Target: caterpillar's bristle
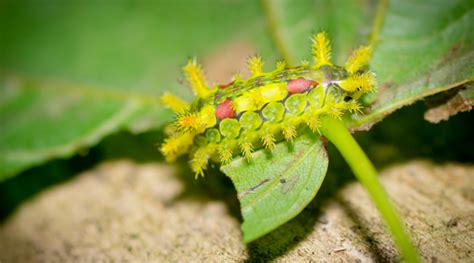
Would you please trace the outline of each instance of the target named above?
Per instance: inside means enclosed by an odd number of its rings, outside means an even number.
[[[206,148],[200,148],[194,153],[193,157],[190,162],[192,170],[194,171],[196,179],[199,176],[204,176],[204,171],[206,168],[208,162],[209,156],[209,154]]]
[[[362,108],[361,104],[354,100],[350,100],[352,101],[346,103],[346,109],[347,109],[352,113],[362,113]]]
[[[319,118],[314,116],[305,120],[306,125],[311,129],[311,131],[316,133],[316,132],[320,133],[319,131],[320,121],[319,123]]]
[[[212,92],[208,87],[204,75],[202,68],[196,61],[195,59],[192,59],[188,61],[188,63],[183,68],[184,73],[186,78],[191,86],[192,89],[195,95],[199,97],[204,97],[208,95]]]
[[[301,66],[309,66],[310,65],[310,61],[306,60],[308,59],[303,59],[301,62]]]
[[[171,162],[176,160],[177,158],[188,150],[189,146],[193,144],[194,135],[189,133],[187,134],[183,134],[179,136],[173,137],[168,137],[160,147],[160,150],[165,157],[167,161]]]
[[[263,63],[264,65],[262,58],[259,56],[253,56],[249,59],[248,64],[249,70],[253,76],[261,75],[263,72]]]
[[[183,113],[188,110],[190,106],[187,102],[176,96],[170,93],[166,92],[165,94],[161,96],[160,101],[163,104],[170,108],[174,112],[179,114]]]
[[[363,46],[358,49],[352,53],[345,66],[346,70],[351,74],[354,74],[367,64],[369,59],[370,59],[371,53],[371,48],[368,46]]]
[[[340,119],[342,118],[343,114],[343,109],[347,108],[346,107],[346,105],[342,103],[338,103],[340,104],[334,104],[333,107],[331,107],[328,113],[330,115],[335,118]]]
[[[247,161],[251,159],[251,155],[253,151],[253,147],[252,143],[248,142],[242,142],[239,144],[241,151],[241,152],[243,156]]]
[[[235,82],[240,81],[242,80],[242,76],[240,72],[235,73],[232,77],[232,81]]]
[[[176,126],[178,130],[185,133],[193,131],[196,131],[203,128],[203,125],[201,121],[198,113],[194,112],[186,112],[179,115],[178,116],[176,122]]]
[[[359,75],[362,80],[361,87],[361,91],[366,92],[370,92],[374,91],[376,84],[375,74],[371,72],[366,72]]]
[[[312,37],[313,46],[312,47],[313,59],[314,57],[316,67],[319,67],[323,65],[333,65],[330,61],[331,57],[331,48],[329,40],[326,33],[324,32],[320,32]]]
[[[327,114],[335,118],[339,119],[342,117],[343,113],[347,108],[346,102],[340,102],[328,101],[328,102],[324,108],[324,114]]]
[[[169,137],[173,136],[179,132],[175,122],[165,126],[164,131],[165,134]]]
[[[280,60],[275,63],[276,70],[284,70],[287,66],[286,62],[284,60]]]
[[[219,157],[221,163],[225,164],[229,163],[232,159],[232,154],[233,156],[232,150],[228,146],[224,144],[223,146],[219,147],[218,151]]]
[[[297,132],[295,126],[291,125],[285,125],[284,127],[283,125],[282,132],[283,134],[286,141],[292,142],[295,137],[297,136]]]
[[[358,90],[365,92],[373,91],[372,90],[375,85],[375,79],[374,75],[370,72],[364,72],[366,73],[359,74],[355,74],[346,79],[341,81],[340,85],[345,91],[350,92],[354,92]]]
[[[272,133],[270,132],[264,132],[262,135],[261,139],[264,147],[271,150],[275,147],[275,139]]]

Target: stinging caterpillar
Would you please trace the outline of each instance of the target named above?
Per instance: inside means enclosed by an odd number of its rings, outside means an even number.
[[[184,73],[196,97],[191,104],[170,94],[165,94],[160,100],[177,114],[176,121],[168,127],[168,137],[162,145],[160,149],[168,161],[173,161],[182,154],[189,153],[191,157],[190,165],[197,176],[203,175],[209,159],[227,163],[239,152],[245,159],[251,160],[253,150],[263,146],[271,151],[280,137],[290,142],[296,137],[300,126],[306,125],[314,132],[318,132],[319,118],[324,115],[340,118],[344,112],[354,112],[361,111],[361,105],[357,102],[361,95],[374,90],[375,75],[366,69],[371,52],[370,47],[364,46],[354,52],[343,67],[334,65],[330,62],[331,48],[326,32],[322,32],[312,36],[312,53],[314,60],[313,66],[306,62],[296,67],[287,67],[284,62],[276,62],[276,69],[270,72],[262,72],[263,62],[260,56],[251,57],[248,62],[251,75],[248,79],[241,79],[237,74],[232,82],[226,85],[207,86],[201,66],[191,59],[183,69]]]

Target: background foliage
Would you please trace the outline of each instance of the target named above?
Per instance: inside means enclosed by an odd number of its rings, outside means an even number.
[[[379,12],[375,1],[262,1],[176,1],[166,1],[137,3],[128,1],[100,2],[30,1],[8,1],[0,3],[0,124],[0,208],[3,215],[7,214],[22,200],[52,183],[66,179],[75,173],[107,158],[130,157],[140,161],[162,160],[154,145],[162,140],[161,129],[173,116],[159,105],[158,99],[164,90],[171,90],[189,99],[191,94],[182,82],[180,68],[189,57],[195,56],[204,60],[234,52],[233,43],[244,43],[267,60],[267,70],[276,59],[285,58],[294,64],[309,56],[309,35],[322,29],[327,30],[334,45],[334,60],[342,64],[351,50],[371,38],[376,46],[371,66],[378,76],[380,94],[366,100],[375,102],[365,117],[360,116],[348,124],[355,128],[367,128],[393,111],[418,100],[447,90],[452,92],[438,94],[435,99],[439,105],[474,80],[474,37],[471,28],[474,23],[474,3],[468,0],[450,1],[394,1]],[[426,157],[442,160],[472,161],[472,114],[457,115],[446,123],[431,126],[422,119],[424,105],[418,104],[393,115],[367,133],[358,134],[359,140],[377,164],[382,165],[409,158]],[[330,147],[331,164],[329,173],[337,173],[339,178],[349,175]],[[377,13],[383,21],[377,30]],[[314,196],[314,192],[308,195],[304,205]],[[336,187],[340,183],[329,180]],[[231,57],[230,63],[238,58]]]

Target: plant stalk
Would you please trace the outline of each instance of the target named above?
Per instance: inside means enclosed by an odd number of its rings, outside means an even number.
[[[376,170],[371,162],[355,140],[342,121],[325,115],[321,120],[320,131],[326,138],[334,144],[348,164],[355,175],[368,192],[383,218],[388,228],[392,234],[404,260],[407,262],[419,262],[419,258],[416,250],[410,240],[408,233],[402,223],[401,219],[379,180]]]

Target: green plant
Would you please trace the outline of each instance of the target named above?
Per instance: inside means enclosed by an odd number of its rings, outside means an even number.
[[[346,124],[350,130],[367,129],[395,110],[431,95],[465,87],[472,89],[474,56],[473,49],[474,37],[470,28],[474,21],[472,1],[394,1],[388,4],[383,0],[377,9],[371,2],[323,1],[308,1],[296,3],[292,1],[265,1],[262,8],[261,3],[216,3],[210,7],[204,7],[201,2],[167,3],[143,7],[119,3],[115,5],[72,5],[62,4],[38,6],[28,1],[8,1],[0,11],[0,29],[3,36],[0,47],[1,82],[0,107],[2,130],[0,134],[0,179],[5,180],[27,169],[57,158],[67,158],[98,143],[103,137],[116,131],[125,129],[137,133],[158,129],[171,120],[171,113],[158,105],[158,99],[163,91],[175,86],[183,56],[190,54],[202,57],[224,44],[236,42],[236,38],[249,42],[263,57],[274,60],[282,57],[292,65],[309,55],[306,41],[312,30],[327,29],[334,45],[335,64],[341,64],[353,48],[369,39],[374,47],[374,54],[370,64],[377,76],[380,91],[376,96],[363,98],[368,106],[366,114],[347,120]],[[288,191],[280,205],[287,213],[278,214],[285,220],[297,213],[315,196],[326,169],[323,146],[320,141],[304,135],[295,140],[293,150],[277,143],[272,154],[277,164],[271,172],[287,170],[287,175],[298,174],[297,180],[287,185]],[[263,152],[257,152],[254,166],[245,165],[244,161],[237,160],[223,167],[223,171],[234,180],[239,191],[256,185],[266,177],[258,172],[258,165],[269,161]],[[247,182],[238,181],[239,174],[245,174],[250,178]],[[186,97],[190,95],[184,88],[177,91]],[[302,174],[298,172],[311,168],[313,173]],[[314,159],[321,160],[317,166],[310,167]],[[140,32],[138,37],[129,37],[134,32]],[[295,207],[291,210],[287,209],[290,204]],[[257,202],[252,208],[259,209]],[[241,199],[243,206],[247,200]],[[248,208],[243,214],[251,212]]]

